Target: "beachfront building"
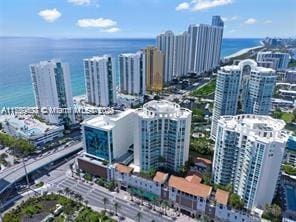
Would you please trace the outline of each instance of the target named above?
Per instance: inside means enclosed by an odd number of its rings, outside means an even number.
[[[175,36],[175,49],[174,68],[174,77],[181,77],[187,75],[188,71],[188,67],[189,45],[189,35],[186,31],[183,33]]]
[[[134,163],[142,170],[147,170],[161,166],[163,166],[172,170],[179,171],[188,159],[191,121],[191,111],[187,109],[181,108],[178,104],[163,100],[161,101],[152,101],[144,104],[143,108],[136,110],[136,116],[134,132]]]
[[[284,120],[278,120],[268,116],[243,114],[235,116],[224,116],[219,119],[218,123],[212,172],[213,180],[215,184],[228,185],[232,185],[234,192],[238,194],[244,201],[245,207],[249,209],[260,208],[262,209],[266,204],[270,204],[273,198],[281,168],[285,148],[285,144],[288,138],[283,130],[285,125]]]
[[[145,68],[146,86],[146,90],[149,91],[160,91],[163,89],[164,81],[163,75],[164,65],[164,54],[158,49],[155,47],[149,46],[143,50],[145,63],[144,64]]]
[[[166,31],[166,32],[157,36],[157,42],[156,40],[157,46],[157,47],[164,55],[164,64],[163,68],[164,68],[163,74],[163,78],[164,84],[166,84],[170,82],[173,78],[174,73],[174,69],[175,47],[174,43],[175,41],[175,37],[173,32],[171,31]]]
[[[128,53],[120,54],[118,58],[119,59],[119,63],[120,85],[120,92],[124,94],[133,95],[144,95],[145,93],[145,69],[144,65],[145,65],[143,53],[142,52],[138,52],[136,53]]]
[[[30,69],[35,100],[36,105],[40,111],[40,116],[49,123],[52,124],[64,125],[67,129],[71,124],[75,123],[75,119],[74,114],[72,111],[73,105],[73,101],[70,75],[69,66],[67,63],[62,63],[60,60],[54,59],[47,61],[42,61],[39,63],[30,65]],[[61,113],[60,110],[64,110]]]
[[[199,24],[201,25],[189,25],[188,32],[190,40],[189,43],[188,72],[200,74],[201,73],[210,71],[214,69],[219,66],[221,47],[222,43],[223,29],[223,21],[219,22],[217,15],[213,20],[213,24],[211,25]]]
[[[215,98],[213,115],[212,120],[211,137],[215,140],[217,128],[217,122],[221,116],[228,115],[245,114],[268,115],[272,107],[272,99],[277,77],[274,70],[272,69],[262,67],[258,67],[255,61],[249,59],[241,61],[238,65],[223,66],[218,71],[216,83]]]
[[[63,136],[63,132],[64,128],[63,126],[51,125],[45,123],[33,118],[34,117],[27,115],[22,116],[5,116],[1,121],[4,132],[14,137],[27,139],[27,140],[31,141],[34,145],[38,147],[43,145],[49,142],[57,139]]]
[[[285,53],[268,51],[262,52],[261,51],[257,53],[257,62],[259,62],[263,64],[265,63],[266,64],[270,63],[274,64],[272,65],[276,70],[283,69],[287,69],[290,60],[290,56],[289,53]]]
[[[92,105],[99,106],[110,106],[116,103],[116,93],[115,89],[116,87],[115,76],[115,72],[113,69],[113,62],[111,56],[106,55],[102,56],[97,56],[89,58],[83,60],[84,65],[85,83],[87,99],[87,102]]]

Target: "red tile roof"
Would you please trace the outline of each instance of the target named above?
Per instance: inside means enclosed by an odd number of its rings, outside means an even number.
[[[162,173],[164,172],[157,171],[153,179],[153,181],[157,182],[161,184],[165,183],[166,179],[167,181],[168,175],[167,173]]]
[[[227,205],[229,197],[229,192],[219,189],[217,189],[215,196],[215,198],[216,202],[224,205]]]
[[[133,168],[122,164],[116,163],[115,168],[118,172],[122,173],[129,174],[133,171]]]

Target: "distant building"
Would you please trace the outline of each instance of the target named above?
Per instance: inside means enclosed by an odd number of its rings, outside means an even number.
[[[183,33],[175,36],[175,49],[174,68],[174,77],[180,77],[184,76],[188,74],[188,67],[189,47],[189,35],[186,31]]]
[[[174,69],[175,47],[175,37],[173,32],[171,31],[166,31],[166,32],[157,36],[157,47],[164,55],[164,63],[163,80],[165,84],[170,82],[173,78],[174,73]]]
[[[121,93],[125,94],[134,95],[144,95],[145,93],[145,64],[144,57],[142,52],[139,52],[135,53],[130,53],[120,54],[118,58],[119,59],[119,63],[120,85],[120,89]]]
[[[276,79],[277,77],[273,69],[258,67],[255,61],[248,59],[242,61],[237,65],[224,66],[218,71],[216,83],[215,98],[213,115],[212,120],[211,136],[214,140],[216,136],[217,122],[220,117],[226,115],[233,115],[246,113],[247,114],[268,115],[272,107],[272,99],[273,93],[276,83]]]
[[[148,170],[152,168],[156,168],[160,166],[164,166],[172,170],[178,171],[185,163],[188,159],[191,121],[191,111],[187,109],[182,108],[177,104],[166,101],[152,101],[145,104],[142,109],[137,109],[136,114],[137,117],[135,122],[134,137],[134,161],[135,165],[139,166],[141,170]]]
[[[36,106],[40,109],[40,114],[43,119],[52,124],[62,124],[67,127],[75,122],[74,112],[72,112],[73,104],[73,100],[69,67],[68,63],[63,63],[59,60],[54,59],[47,61],[42,61],[39,63],[30,65],[30,69],[34,93]],[[45,109],[43,108],[56,109],[46,113],[41,111]],[[57,113],[57,109],[65,109],[65,112],[61,113]]]
[[[261,51],[257,53],[257,62],[273,62],[276,70],[283,69],[284,69],[288,68],[289,60],[290,62],[290,57],[289,53],[273,52],[269,51],[261,52]]]
[[[42,146],[46,143],[59,138],[63,136],[64,126],[49,125],[38,120],[33,118],[33,117],[27,115],[25,116],[17,116],[19,117],[8,116],[2,121],[2,125],[3,129],[6,133],[10,135],[18,138],[22,138],[26,139],[30,141],[36,146]]]
[[[258,208],[263,208],[266,204],[270,204],[273,198],[281,168],[286,142],[288,137],[283,131],[285,124],[283,120],[276,120],[271,117],[245,114],[246,115],[228,116],[221,117],[218,123],[212,172],[213,172],[213,180],[215,184],[228,185],[232,185],[234,192],[238,194],[245,202],[245,207],[249,209]]]
[[[190,25],[188,29],[189,39],[190,37],[189,50],[189,63],[188,72],[193,73],[199,74],[201,73],[210,71],[214,69],[219,66],[221,47],[222,43],[223,31],[223,22],[219,16],[215,16],[212,21],[213,25],[206,25],[202,24],[198,25]]]
[[[287,70],[285,74],[284,81],[290,83],[296,83],[296,69],[294,70]]]
[[[83,60],[84,66],[85,81],[87,100],[90,104],[97,106],[110,106],[116,103],[116,94],[115,90],[116,86],[115,77],[115,71],[113,67],[113,62],[111,56],[105,55],[100,57],[98,56],[86,59]]]
[[[151,91],[160,91],[163,89],[164,83],[163,71],[164,63],[164,55],[160,50],[155,47],[149,46],[143,50],[144,55],[145,65],[146,86],[146,90]]]

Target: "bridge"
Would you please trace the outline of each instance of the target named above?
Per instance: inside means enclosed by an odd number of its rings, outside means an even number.
[[[73,145],[63,149],[39,158],[40,159],[30,159],[26,161],[25,162],[27,174],[33,173],[33,172],[54,162],[66,156],[76,153],[82,149],[82,142],[80,142]],[[23,163],[21,163],[17,165],[7,169],[4,172],[0,173],[0,194],[2,193],[13,184],[24,178],[26,175]]]

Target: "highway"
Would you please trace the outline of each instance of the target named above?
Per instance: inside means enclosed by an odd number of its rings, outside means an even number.
[[[62,146],[55,152],[44,155],[39,158],[31,158],[25,161],[26,169],[28,174],[29,174],[61,158],[70,154],[78,152],[82,147],[82,142],[79,142],[75,144],[66,148],[62,148]],[[23,162],[12,167],[7,169],[3,172],[0,175],[0,193],[1,193],[9,187],[9,186],[23,178],[25,175],[25,169],[24,171]]]

